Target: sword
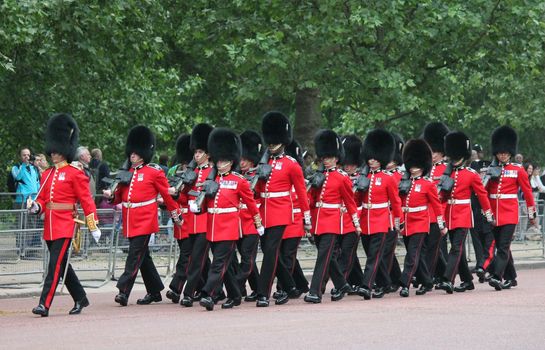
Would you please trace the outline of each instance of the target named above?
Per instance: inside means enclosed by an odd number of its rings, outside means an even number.
[[[67,258],[63,275],[63,277],[61,285],[60,294],[62,294],[64,288],[66,275],[67,273],[68,267],[70,263],[71,255],[73,248],[73,244],[71,243],[69,247]],[[76,224],[74,228],[74,232],[72,238],[73,241],[77,232],[80,228],[82,226],[86,226],[86,222],[76,217],[76,218],[73,219]]]

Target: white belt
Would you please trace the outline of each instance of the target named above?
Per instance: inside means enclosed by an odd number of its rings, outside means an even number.
[[[360,207],[357,207],[358,212],[359,211],[363,210],[363,206],[358,206]]]
[[[183,214],[187,214],[189,211],[189,209],[187,208],[179,208],[181,209],[181,213]]]
[[[246,204],[242,203],[241,203],[239,207],[241,209],[248,209]],[[262,203],[256,203],[257,208],[260,208],[261,204]]]
[[[518,197],[518,195],[516,194],[491,194],[490,193],[489,198],[494,199],[517,199]]]
[[[238,208],[234,207],[230,207],[226,208],[209,208],[207,209],[208,213],[213,214],[234,213],[233,212],[238,212]]]
[[[316,205],[316,208],[334,209],[340,209],[342,206],[342,204],[334,204],[322,202],[316,202],[315,207]]]
[[[420,206],[416,207],[402,207],[403,212],[408,213],[419,212],[427,210],[429,208],[426,206]]]
[[[375,209],[388,208],[389,206],[389,202],[386,202],[382,203],[363,203],[362,208],[369,209]]]
[[[290,192],[289,191],[285,191],[283,192],[263,192],[260,194],[261,198],[276,198],[281,197],[290,196]]]
[[[156,202],[156,200],[155,198],[150,200],[142,202],[122,202],[122,205],[126,208],[134,208],[141,207],[152,204]]]
[[[292,214],[293,212],[294,214],[297,213],[301,213],[301,209],[299,208],[295,208],[292,210]]]
[[[471,200],[469,199],[449,199],[448,202],[448,204],[454,205],[465,204],[470,204]]]

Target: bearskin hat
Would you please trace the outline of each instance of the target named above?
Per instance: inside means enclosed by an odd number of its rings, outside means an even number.
[[[208,139],[210,134],[214,127],[206,123],[201,123],[196,125],[195,125],[192,131],[190,141],[190,148],[194,153],[198,149],[203,150],[208,153]]]
[[[426,176],[430,172],[432,165],[432,152],[430,147],[427,142],[421,139],[410,139],[404,146],[402,154],[402,159],[408,172],[412,167],[421,168],[423,171],[423,175]]]
[[[402,155],[404,145],[404,141],[401,135],[392,132],[392,134],[394,138],[396,147],[395,146],[395,151],[393,161],[399,166],[403,164],[403,160]]]
[[[495,155],[499,153],[506,152],[514,156],[517,152],[518,138],[516,131],[512,128],[508,126],[500,126],[494,130],[491,136],[491,144],[492,154]]]
[[[176,159],[178,164],[190,163],[193,158],[193,153],[190,148],[190,140],[191,136],[188,134],[182,134],[177,138],[176,143]]]
[[[318,131],[314,139],[314,143],[316,154],[318,158],[332,157],[336,157],[340,160],[344,158],[344,150],[342,142],[340,138],[337,133],[332,130],[327,129]]]
[[[291,125],[288,118],[280,112],[276,111],[266,113],[263,117],[262,122],[262,133],[265,143],[270,145],[278,144],[289,145],[293,139],[293,133]]]
[[[215,128],[210,134],[207,147],[210,157],[213,162],[217,162],[222,160],[233,161],[233,168],[237,166],[240,160],[242,150],[240,137],[233,131],[227,128]]]
[[[128,159],[133,152],[139,155],[143,160],[145,164],[151,162],[155,152],[155,137],[151,130],[145,126],[141,125],[138,125],[130,129],[126,142],[125,153]]]
[[[304,165],[304,155],[305,151],[301,145],[298,141],[294,139],[290,144],[286,146],[285,151],[286,154],[294,158],[299,164],[302,168]]]
[[[79,129],[77,124],[70,114],[59,113],[52,116],[49,120],[46,128],[45,139],[45,150],[46,154],[50,155],[53,153],[57,153],[63,155],[69,163],[75,159],[76,150],[79,144]]]
[[[341,140],[343,144],[343,147],[345,151],[345,156],[342,164],[351,165],[360,165],[361,161],[362,147],[362,141],[358,136],[354,135],[345,135]]]
[[[471,155],[471,144],[470,140],[464,132],[454,131],[449,133],[445,136],[444,147],[445,151],[445,155],[452,160],[466,159],[466,160],[470,159]]]
[[[374,159],[380,162],[382,167],[386,167],[387,164],[391,162],[394,156],[395,148],[395,140],[391,133],[382,129],[374,129],[368,133],[363,143],[363,160],[366,164],[369,159]]]
[[[245,130],[240,136],[242,148],[242,153],[241,157],[252,161],[254,165],[258,164],[264,151],[264,147],[262,138],[257,132],[249,130]]]
[[[439,152],[445,154],[444,143],[444,137],[448,134],[450,130],[444,123],[440,122],[431,122],[426,125],[423,131],[422,137],[430,146],[433,152]]]

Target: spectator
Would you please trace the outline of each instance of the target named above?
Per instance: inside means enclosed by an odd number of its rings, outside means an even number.
[[[90,165],[91,170],[96,174],[97,185],[96,189],[96,193],[102,193],[102,189],[103,190],[108,188],[108,184],[101,179],[110,176],[110,170],[108,164],[103,160],[102,151],[98,148],[94,148],[96,149],[91,150],[91,154],[92,158]]]
[[[49,168],[49,164],[45,155],[40,153],[35,156],[35,160],[34,162],[35,166],[38,168],[41,178],[41,174],[48,168]]]
[[[529,180],[533,172],[534,167],[532,163],[528,162],[527,162],[523,164],[523,166],[528,176],[528,178]]]
[[[539,174],[540,172],[540,168],[538,167],[534,167],[532,173],[530,177],[530,182],[533,193],[534,191],[536,201],[537,201],[540,194],[544,194],[545,192],[545,187],[543,184]]]
[[[29,148],[21,148],[20,153],[21,163],[14,165],[11,170],[11,175],[16,185],[15,191],[17,194],[15,198],[14,209],[21,209],[28,198],[34,199],[38,191],[40,183],[39,170],[30,161],[31,153]]]
[[[168,164],[169,158],[167,154],[161,154],[159,158],[159,165],[162,169],[164,172],[165,176],[167,176],[169,168],[168,169]]]
[[[75,158],[77,159],[72,163],[82,169],[86,175],[89,179],[89,185],[91,194],[94,198],[96,194],[96,181],[95,176],[92,172],[89,166],[91,160],[91,156],[89,151],[87,147],[83,146],[79,146],[76,151]]]
[[[524,159],[523,155],[519,153],[520,154],[516,154],[514,158],[514,162],[519,164],[523,164],[524,160]]]

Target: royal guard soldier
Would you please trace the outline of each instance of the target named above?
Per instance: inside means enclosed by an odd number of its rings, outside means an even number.
[[[392,174],[385,170],[386,165],[392,161],[395,150],[395,141],[391,133],[381,129],[376,129],[368,132],[363,145],[363,160],[369,169],[367,176],[368,189],[359,188],[357,179],[356,191],[358,191],[357,204],[363,204],[360,220],[362,231],[362,243],[367,256],[363,284],[358,292],[366,301],[370,299],[373,286],[377,273],[381,274],[381,278],[387,286],[391,283],[382,259],[382,254],[387,232],[391,229],[395,229],[398,233],[402,224],[402,215],[399,195],[397,186]],[[361,173],[360,177],[365,175]]]
[[[86,224],[94,239],[98,242],[101,233],[97,226],[98,220],[95,204],[89,189],[89,181],[84,172],[78,168],[69,164],[74,158],[78,146],[79,130],[75,121],[69,114],[54,114],[47,123],[45,152],[51,157],[54,166],[42,173],[40,189],[35,201],[29,200],[27,206],[30,213],[35,214],[44,214],[44,226],[43,237],[49,251],[49,259],[47,273],[44,282],[38,306],[32,309],[33,313],[47,318],[60,278],[64,278],[64,282],[75,303],[69,314],[80,314],[83,308],[90,305],[85,292],[71,265],[67,264],[69,249],[76,227],[77,209],[76,205],[79,201],[85,215]]]
[[[412,277],[417,274],[422,287],[416,292],[418,296],[432,290],[433,284],[431,276],[421,253],[425,238],[429,234],[430,222],[429,212],[437,214],[436,220],[443,236],[447,233],[443,217],[443,209],[438,197],[437,188],[431,179],[426,177],[432,166],[432,153],[430,147],[424,140],[415,139],[407,142],[403,151],[403,159],[406,169],[410,174],[407,187],[403,190],[400,185],[400,193],[404,218],[404,227],[402,231],[403,238],[407,253],[405,257],[403,272],[400,279],[401,287],[400,296],[408,297]],[[431,212],[429,206],[433,209]]]
[[[275,275],[278,275],[279,280],[287,294],[275,301],[276,304],[285,304],[289,299],[289,295],[299,294],[290,273],[278,258],[283,234],[286,226],[293,223],[292,211],[293,205],[290,189],[295,188],[300,208],[303,213],[305,230],[311,230],[311,221],[303,171],[295,159],[285,154],[285,146],[290,144],[293,139],[291,126],[287,117],[279,112],[269,112],[264,115],[262,122],[262,133],[264,140],[268,145],[267,151],[269,155],[268,163],[261,167],[258,171],[263,179],[258,182],[256,194],[260,197],[261,201],[260,211],[266,233],[261,237],[261,245],[263,252],[263,257],[258,286],[258,298],[255,306],[262,307],[267,307]]]
[[[515,130],[507,126],[502,126],[493,131],[491,139],[492,151],[495,159],[487,174],[489,180],[486,187],[496,222],[493,231],[496,254],[488,270],[491,275],[489,284],[498,291],[517,285],[516,274],[510,247],[514,232],[519,219],[519,206],[517,193],[520,189],[525,199],[530,222],[534,225],[536,224],[536,212],[535,203],[527,174],[521,165],[509,161],[517,152],[518,137]],[[501,279],[506,280],[503,284]]]
[[[151,163],[155,150],[155,137],[149,128],[140,124],[130,130],[126,141],[125,154],[131,165],[128,170],[132,175],[129,184],[119,184],[113,194],[110,190],[104,190],[104,196],[112,198],[113,204],[122,204],[123,235],[129,240],[129,249],[123,274],[119,278],[116,286],[119,291],[114,300],[122,306],[127,306],[129,297],[139,270],[145,285],[147,293],[143,298],[137,300],[137,304],[144,305],[161,301],[162,297],[160,293],[164,288],[160,275],[157,271],[149,251],[149,243],[151,235],[159,231],[157,215],[158,215],[158,196],[160,195],[175,224],[182,225],[182,216],[178,205],[171,197],[169,193],[169,185],[164,172],[158,165]]]
[[[464,166],[471,156],[471,144],[469,138],[462,132],[451,132],[445,136],[445,152],[451,164],[452,170],[450,176],[444,175],[439,185],[441,201],[446,202],[447,206],[444,213],[451,246],[448,256],[446,269],[443,277],[443,281],[435,287],[441,289],[450,294],[454,291],[461,292],[474,289],[473,278],[467,263],[464,245],[468,230],[473,227],[473,217],[471,209],[471,194],[475,193],[489,223],[493,220],[489,202],[479,174],[469,167]],[[454,289],[453,285],[457,272],[460,276],[461,284]]]
[[[313,226],[311,232],[314,236],[318,251],[309,293],[304,298],[305,302],[314,303],[320,303],[322,298],[322,288],[327,271],[331,277],[335,287],[335,293],[331,295],[331,301],[339,301],[352,288],[347,282],[335,256],[334,251],[337,240],[343,229],[343,213],[341,209],[345,208],[348,213],[357,233],[361,233],[360,223],[352,189],[352,182],[345,172],[337,168],[337,162],[345,156],[342,142],[339,136],[332,130],[320,130],[315,137],[314,142],[317,158],[322,164],[316,175],[311,180],[311,187],[309,193],[309,197]]]
[[[259,213],[248,181],[241,175],[231,170],[239,164],[241,153],[241,141],[238,135],[226,128],[216,128],[210,134],[208,142],[208,148],[211,159],[214,163],[216,175],[213,180],[217,185],[216,190],[211,191],[206,187],[202,190],[212,192],[206,194],[203,204],[203,212],[208,213],[206,239],[210,242],[213,258],[205,285],[202,289],[201,298],[199,304],[210,311],[214,308],[214,296],[218,291],[218,286],[225,282],[228,298],[222,306],[225,310],[241,304],[241,297],[239,283],[229,267],[240,235],[239,224],[240,220],[239,213],[241,201],[245,205],[252,218],[258,234],[262,235],[264,231]]]

